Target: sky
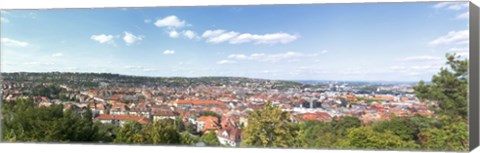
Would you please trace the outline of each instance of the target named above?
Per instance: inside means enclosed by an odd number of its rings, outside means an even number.
[[[80,9],[24,10],[1,10],[1,72],[81,72],[114,73],[127,75],[172,77],[229,76],[285,80],[383,81],[411,81],[428,80],[444,66],[446,53],[456,53],[464,58],[468,58],[468,2],[423,2],[419,3],[389,3],[286,5],[161,7],[139,8],[102,8]]]

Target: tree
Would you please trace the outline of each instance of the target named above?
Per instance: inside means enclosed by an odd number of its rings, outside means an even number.
[[[114,141],[114,143],[134,143],[141,144],[145,142],[146,140],[142,133],[143,133],[143,128],[141,124],[135,121],[127,121],[127,122],[123,124],[123,126],[119,129],[117,133],[116,138]]]
[[[392,132],[396,135],[400,137],[403,141],[407,141],[414,140],[417,131],[415,126],[414,125],[409,123],[408,120],[398,117],[394,117],[390,120],[382,121],[374,124],[373,127],[374,130],[380,132],[384,132],[388,130]]]
[[[118,129],[115,125],[108,123],[107,124],[97,121],[93,123],[98,127],[98,135],[97,133],[98,141],[101,143],[108,143],[113,142],[115,138],[115,134]]]
[[[294,127],[292,123],[290,123],[289,117],[290,117],[289,113],[282,112],[280,108],[272,106],[271,102],[267,102],[266,107],[263,109],[257,110],[251,113],[248,121],[248,125],[242,133],[242,146],[255,147],[300,147],[301,144],[298,141],[297,137],[299,129]]]
[[[464,122],[458,122],[454,124],[450,124],[446,125],[441,128],[431,128],[425,129],[425,131],[421,133],[421,136],[426,139],[423,145],[426,149],[433,150],[447,150],[451,151],[466,150],[468,149],[468,125]]]
[[[198,137],[194,136],[188,132],[184,132],[180,133],[180,142],[181,144],[192,145],[196,144],[198,141]]]
[[[4,133],[2,140],[9,141],[32,142],[90,142],[98,140],[98,128],[92,121],[91,115],[89,111],[86,111],[83,117],[72,111],[63,112],[63,106],[54,104],[49,107],[37,107],[33,105],[32,99],[20,99],[15,103],[11,103],[5,104],[1,114],[3,115],[2,122],[2,133]]]
[[[299,138],[302,145],[300,146],[307,148],[335,148],[336,144],[339,139],[338,137],[337,139],[336,131],[330,123],[326,123],[318,121],[307,121],[305,122],[300,124],[300,131]]]
[[[431,84],[425,84],[422,80],[418,85],[414,87],[417,97],[423,100],[437,102],[438,106],[433,108],[440,122],[439,126],[431,128],[424,128],[420,135],[420,139],[422,139],[422,145],[428,149],[441,150],[447,150],[464,151],[468,150],[468,129],[467,116],[468,110],[467,106],[468,76],[468,59],[461,60],[456,54],[446,54],[448,68],[441,68],[440,72],[432,77],[432,81]]]
[[[415,149],[419,146],[413,142],[415,141],[403,141],[400,137],[396,135],[392,132],[388,130],[384,132],[379,132],[375,131],[369,126],[362,127],[349,129],[347,133],[347,137],[340,141],[339,146],[343,148],[364,149],[385,149],[392,150],[390,149],[406,150],[410,150]]]
[[[356,128],[361,126],[362,124],[362,123],[358,118],[349,116],[345,116],[338,120],[337,121],[336,116],[330,124],[332,125],[333,129],[335,129],[337,133],[336,132],[337,136],[343,137],[346,136],[347,130],[350,128]]]
[[[434,109],[437,114],[449,116],[461,116],[461,119],[466,119],[468,114],[467,103],[468,70],[468,60],[458,60],[459,57],[454,54],[446,54],[447,60],[446,64],[450,67],[446,68],[441,68],[440,72],[432,77],[432,81],[431,84],[425,84],[425,82],[421,81],[414,87],[417,97],[423,100],[427,100],[434,101],[438,102],[438,108]]]
[[[116,136],[115,143],[119,143],[142,144],[181,144],[181,137],[174,124],[174,120],[162,120],[160,121],[156,121],[153,123],[145,125],[141,125],[141,124],[135,121],[129,121],[124,124],[118,131]]]
[[[177,130],[177,129],[174,124],[175,120],[163,120],[159,121],[156,121],[152,124],[148,124],[143,131],[145,132],[146,142],[146,143],[151,144],[180,144],[180,139],[181,137]]]
[[[208,133],[204,133],[200,138],[200,141],[204,142],[207,146],[219,146],[220,144],[220,143],[217,137],[216,138],[216,133],[214,132],[206,132]]]

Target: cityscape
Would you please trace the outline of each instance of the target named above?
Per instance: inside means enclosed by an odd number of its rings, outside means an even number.
[[[64,110],[69,109],[79,113],[88,109],[93,113],[94,119],[104,123],[120,126],[129,121],[136,121],[142,124],[169,118],[174,120],[179,118],[184,122],[188,122],[194,126],[194,132],[203,133],[214,130],[222,145],[237,146],[241,143],[241,128],[248,125],[249,112],[259,109],[263,109],[268,102],[286,112],[290,112],[292,122],[303,122],[307,120],[327,122],[347,116],[358,117],[364,124],[388,119],[393,115],[397,116],[432,115],[427,104],[420,102],[413,93],[412,84],[384,84],[337,82],[327,82],[315,84],[304,84],[293,82],[244,78],[222,77],[187,78],[146,78],[109,74],[38,73],[11,73],[3,74],[3,98],[6,103],[14,101],[20,98],[31,99],[39,107],[48,107],[54,104],[62,104]],[[58,92],[43,96],[30,96],[52,85],[58,85]],[[202,116],[202,112],[212,112],[218,115],[214,117],[208,116]]]
[[[326,5],[185,7],[147,8],[65,9],[41,10],[1,10],[1,79],[2,124],[1,141],[6,142],[44,142],[114,144],[147,144],[185,146],[307,148],[414,150],[433,150],[464,151],[468,148],[467,97],[468,71],[468,2],[431,2],[423,3],[333,4]]]

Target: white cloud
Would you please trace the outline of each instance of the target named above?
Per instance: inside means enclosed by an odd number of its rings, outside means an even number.
[[[469,30],[463,30],[459,31],[450,31],[447,35],[443,36],[440,37],[430,42],[429,41],[429,45],[434,46],[440,45],[457,44],[462,44],[466,42],[468,43],[469,37]]]
[[[25,47],[29,44],[26,42],[21,41],[10,39],[11,38],[6,38],[2,37],[0,40],[2,41],[0,41],[2,45],[14,47]]]
[[[413,56],[411,57],[407,57],[402,60],[405,61],[434,61],[443,59],[441,57],[429,56]]]
[[[390,71],[392,72],[397,73],[417,73],[424,74],[427,72],[435,72],[439,70],[442,66],[442,64],[432,64],[428,65],[418,65],[402,66],[396,65],[389,68],[394,71]]]
[[[206,30],[202,35],[202,37],[206,38],[208,43],[219,43],[223,42],[228,41],[233,38],[237,36],[239,33],[233,31],[227,32],[226,32],[223,30]]]
[[[50,56],[54,57],[59,57],[63,56],[63,53],[55,53]]]
[[[22,64],[27,65],[32,65],[36,66],[40,65],[45,66],[50,66],[55,64],[56,63],[48,62],[44,62],[32,61],[30,62],[25,62]]]
[[[143,69],[144,67],[143,66],[133,65],[128,65],[123,67],[126,69]]]
[[[434,8],[439,9],[446,8],[444,9],[453,10],[459,10],[470,7],[468,2],[440,2],[433,6]]]
[[[299,37],[285,33],[276,33],[260,35],[256,34],[244,33],[246,34],[242,34],[235,38],[230,41],[231,44],[238,44],[252,42],[256,44],[275,44],[279,43],[284,44],[291,42],[297,39]]]
[[[469,48],[467,47],[465,48],[450,48],[449,51],[450,53],[454,53],[459,56],[465,58],[467,58],[469,55]]]
[[[469,52],[456,52],[458,53],[454,53],[457,55],[464,58],[468,58],[469,56]]]
[[[436,4],[432,7],[439,9],[437,8],[442,8],[451,4],[453,2],[441,2]]]
[[[175,51],[173,50],[167,50],[163,51],[163,54],[170,55],[171,54],[175,54]]]
[[[253,43],[256,44],[268,44],[272,45],[277,43],[284,44],[289,43],[299,38],[297,36],[285,33],[280,33],[262,34],[264,35],[245,33],[241,34],[238,32],[233,31],[227,32],[225,30],[219,29],[217,30],[209,30],[205,31],[202,35],[202,37],[207,39],[207,42],[212,43],[219,43],[228,41],[231,44]]]
[[[269,54],[259,53],[255,53],[251,55],[250,55],[249,59],[264,62],[276,62],[280,61],[289,60],[293,58],[302,56],[302,54],[297,52],[285,52],[287,53]]]
[[[447,9],[452,10],[460,10],[466,8],[470,7],[469,6],[468,2],[462,2],[464,3],[459,3],[453,4],[447,7]]]
[[[271,63],[282,61],[294,62],[296,60],[293,58],[301,57],[304,55],[303,54],[296,52],[286,52],[284,53],[271,54],[259,53],[253,53],[247,56],[248,55],[240,54],[232,54],[227,57],[227,58],[236,60],[240,61],[241,60],[247,60],[263,62],[273,62]]]
[[[150,23],[152,21],[149,19],[145,19],[144,22],[146,23]]]
[[[149,68],[146,68],[142,69],[142,71],[147,72],[157,71],[155,70],[157,69]]]
[[[205,31],[202,35],[202,37],[206,38],[210,37],[214,37],[219,35],[225,32],[225,30],[219,29],[215,30],[209,30]]]
[[[184,36],[189,39],[193,39],[197,37],[197,35],[194,31],[188,30],[184,31],[182,31],[183,36]]]
[[[178,38],[179,34],[176,30],[173,30],[169,32],[169,37],[174,38]]]
[[[143,36],[139,35],[140,36],[136,36],[128,32],[124,32],[124,34],[125,34],[123,38],[127,45],[130,45],[138,41],[141,41],[143,38]]]
[[[467,47],[465,48],[450,48],[449,51],[452,52],[468,52],[469,50],[469,48]]]
[[[227,57],[229,58],[239,60],[244,60],[248,58],[246,55],[242,54],[232,54]]]
[[[3,23],[9,23],[10,22],[7,18],[1,17],[0,18],[0,22]]]
[[[329,52],[328,50],[322,50],[321,52],[317,53],[313,53],[312,56],[320,56],[321,54],[325,54]]]
[[[217,64],[232,64],[237,63],[235,61],[227,60],[220,60],[222,61],[218,61]]]
[[[469,17],[469,12],[467,12],[469,11],[465,12],[461,14],[460,14],[455,18],[458,19],[468,19]]]
[[[182,27],[186,25],[186,21],[182,20],[184,21],[179,20],[177,16],[171,15],[172,16],[168,16],[162,19],[157,20],[154,24],[156,25],[154,26],[161,27],[174,28],[178,28]]]
[[[104,43],[114,42],[113,41],[114,36],[110,35],[100,34],[102,35],[93,35],[90,37],[91,39],[103,44]]]

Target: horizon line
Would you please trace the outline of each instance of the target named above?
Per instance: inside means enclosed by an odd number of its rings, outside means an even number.
[[[71,73],[86,74],[90,73],[97,74],[108,74],[124,76],[137,77],[158,78],[195,78],[216,77],[224,77],[229,78],[227,77],[236,78],[242,78],[260,80],[281,81],[288,81],[300,83],[304,84],[305,81],[318,81],[315,83],[322,82],[360,82],[379,83],[418,83],[419,81],[423,81],[426,83],[432,82],[430,80],[426,81],[427,80],[411,81],[398,81],[376,80],[339,80],[317,79],[276,79],[260,78],[241,76],[197,76],[193,77],[185,76],[152,76],[140,75],[126,74],[107,72],[62,72],[58,71],[42,72],[28,72],[22,71],[24,72],[0,72],[0,74],[17,73]]]

